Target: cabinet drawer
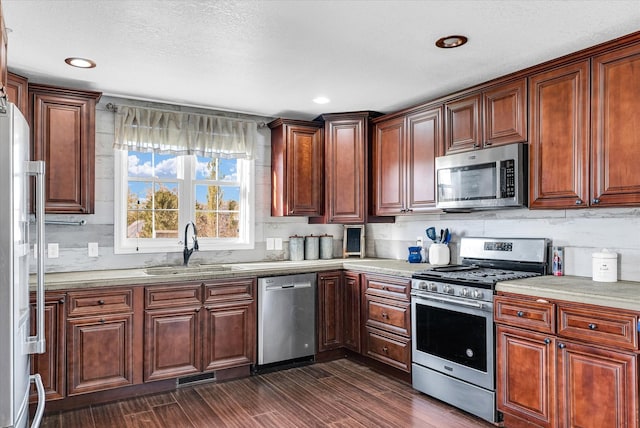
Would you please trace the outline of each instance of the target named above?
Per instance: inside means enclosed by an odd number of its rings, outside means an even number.
[[[365,293],[382,297],[386,297],[405,301],[409,301],[409,294],[411,282],[410,279],[398,278],[383,276],[364,275],[365,281]]]
[[[411,343],[409,338],[383,332],[383,331],[367,327],[365,343],[365,354],[370,357],[377,360],[406,372],[410,372],[411,362]]]
[[[496,322],[510,325],[523,327],[528,329],[545,333],[554,333],[555,327],[555,304],[540,300],[531,300],[502,296],[496,296],[494,302],[494,316]]]
[[[374,327],[394,333],[406,336],[410,336],[410,325],[411,327],[410,316],[409,303],[398,302],[388,299],[383,299],[371,296],[366,296],[366,322],[367,326]]]
[[[636,315],[618,311],[600,309],[589,306],[569,306],[559,305],[558,335],[563,337],[581,340],[601,345],[608,345],[633,350],[638,349],[637,332],[636,328],[638,319]]]
[[[67,315],[71,317],[117,313],[129,312],[133,311],[133,289],[116,289],[118,290],[90,291],[68,292],[68,310]]]
[[[206,304],[232,300],[252,300],[254,297],[255,279],[234,279],[215,281],[209,281],[204,283],[205,287],[204,296]]]
[[[145,289],[145,309],[155,309],[186,306],[191,305],[200,305],[202,300],[202,283],[195,284],[183,284],[161,285],[149,287]]]

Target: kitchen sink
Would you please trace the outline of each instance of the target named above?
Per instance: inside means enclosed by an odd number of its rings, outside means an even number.
[[[231,270],[231,266],[223,264],[198,264],[200,265],[178,266],[165,266],[145,268],[144,272],[148,275],[176,275],[196,273],[207,272],[214,272],[227,271]]]

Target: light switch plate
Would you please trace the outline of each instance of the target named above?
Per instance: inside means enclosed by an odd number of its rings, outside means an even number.
[[[47,257],[51,259],[60,257],[59,256],[59,248],[58,243],[49,243],[47,249]]]
[[[274,250],[274,238],[266,238],[266,250]]]
[[[99,257],[98,244],[97,242],[89,242],[88,245],[88,257]]]
[[[273,239],[275,240],[274,244],[275,250],[282,250],[282,238],[277,238]]]

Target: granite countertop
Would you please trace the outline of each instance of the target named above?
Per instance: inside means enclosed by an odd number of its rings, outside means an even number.
[[[621,309],[626,309],[640,312],[640,282],[626,281],[619,281],[614,283],[596,282],[588,277],[564,276],[540,276],[530,278],[501,282],[496,285],[496,291],[519,294],[543,298],[591,304]]]
[[[338,269],[344,269],[362,272],[384,274],[409,278],[416,271],[428,269],[431,265],[423,263],[412,264],[404,260],[382,259],[351,259],[308,260],[302,261],[282,261],[243,263],[202,265],[153,267],[136,269],[122,269],[73,272],[47,273],[45,277],[45,290],[59,290],[124,285],[138,285],[185,281],[211,280],[228,278],[257,277],[326,271]],[[33,289],[35,282],[35,275],[31,276],[31,284]]]

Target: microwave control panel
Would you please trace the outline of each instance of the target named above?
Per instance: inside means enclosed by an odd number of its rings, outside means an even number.
[[[515,162],[512,158],[508,160],[502,161],[500,163],[500,168],[502,177],[501,184],[501,198],[511,198],[515,197]]]

